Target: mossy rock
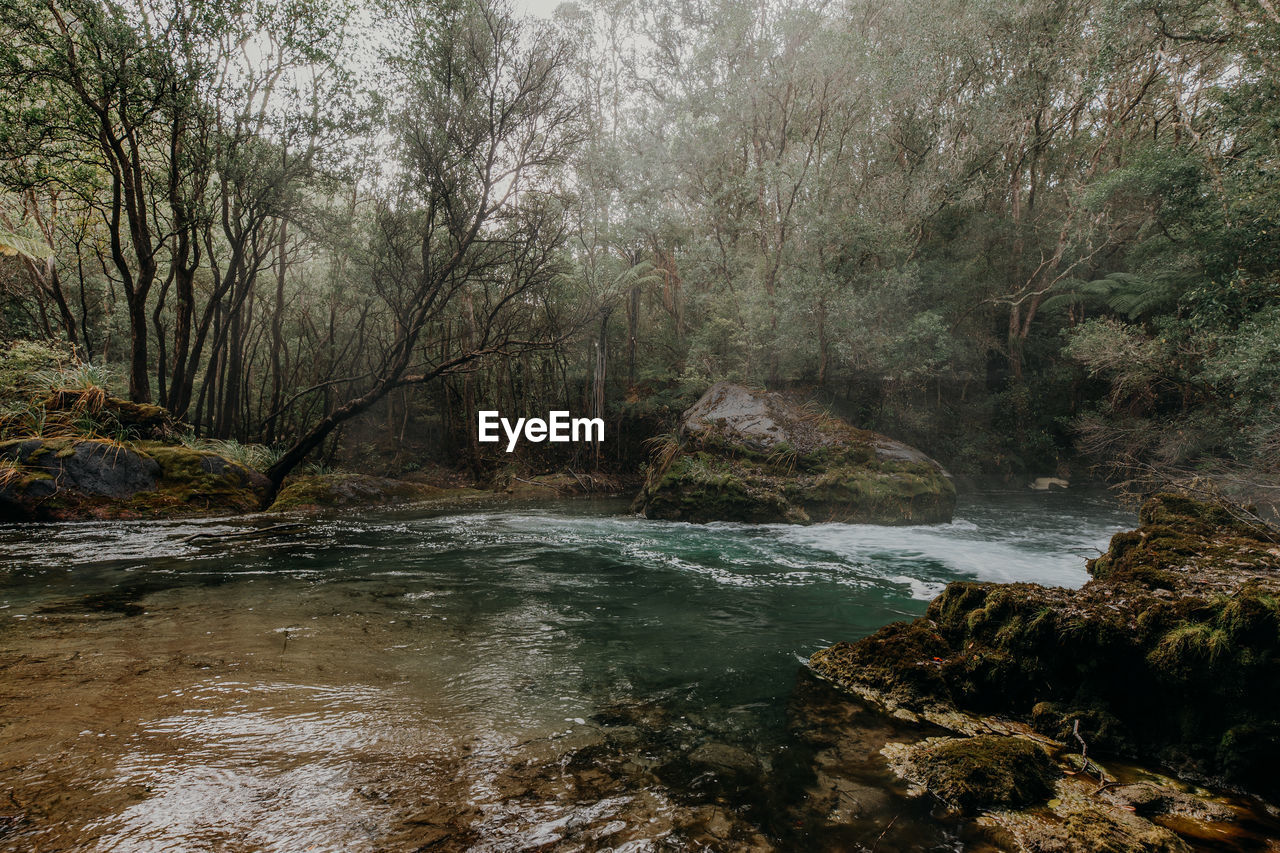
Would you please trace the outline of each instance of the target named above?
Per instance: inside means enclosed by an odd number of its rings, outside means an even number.
[[[1156,823],[1150,818],[1176,816],[1176,825],[1191,837],[1222,837],[1223,828],[1220,822],[1235,818],[1237,814],[1208,797],[1187,793],[1162,785],[1145,784],[1111,787],[1098,792],[1096,780],[1082,775],[1058,778],[1048,805],[1027,809],[999,809],[986,812],[976,822],[980,828],[998,828],[1000,845],[1026,853],[1074,853],[1081,850],[1090,853],[1190,853],[1192,847],[1168,827]]]
[[[1054,782],[1061,774],[1056,764],[1040,745],[1020,737],[989,735],[962,738],[931,738],[906,748],[890,752],[891,766],[899,775],[927,791],[956,811],[967,815],[993,808],[1022,808],[1047,801],[1053,792]]]
[[[297,476],[287,481],[269,508],[271,512],[294,511],[312,511],[351,506],[371,506],[401,504],[446,497],[464,497],[480,493],[467,489],[445,489],[417,482],[358,474],[337,473]]]
[[[824,412],[791,401],[776,393],[759,392],[728,383],[718,383],[684,414],[679,432],[656,454],[635,507],[648,518],[698,522],[719,521],[812,523],[832,521],[886,524],[938,523],[950,521],[957,497],[951,479],[939,465],[920,452],[884,436],[861,430]]]
[[[1087,564],[1094,578],[1133,582],[1152,589],[1178,590],[1192,586],[1199,595],[1212,588],[1228,589],[1237,584],[1243,571],[1273,572],[1280,569],[1280,533],[1222,504],[1202,502],[1177,493],[1161,493],[1153,496],[1144,503],[1139,515],[1140,526],[1137,530],[1118,533],[1113,537],[1106,553]]]
[[[235,514],[259,510],[269,487],[263,475],[211,452],[147,442],[126,445],[108,441],[67,438],[27,438],[0,442],[0,460],[6,464],[0,483],[0,515],[10,520],[73,520],[93,518],[153,518]]]
[[[1240,786],[1269,797],[1280,793],[1272,768],[1280,754],[1280,551],[1265,531],[1239,524],[1231,514],[1161,496],[1143,510],[1144,524],[1133,534],[1118,534],[1100,575],[1077,591],[1029,584],[952,583],[930,603],[925,618],[884,628],[869,637],[820,651],[810,659],[815,671],[859,695],[911,711],[930,709],[929,719],[945,721],[946,711],[1001,715],[1028,722],[1044,735],[1071,743],[1076,728],[1094,753],[1117,755]]]

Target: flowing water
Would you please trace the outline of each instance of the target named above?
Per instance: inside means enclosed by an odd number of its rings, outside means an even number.
[[[616,501],[350,514],[248,536],[280,519],[0,526],[0,850],[234,851],[612,849],[960,849],[967,840],[895,789],[875,755],[894,730],[806,674],[802,661],[818,648],[919,613],[948,580],[977,579],[1079,586],[1087,579],[1083,562],[1135,520],[1104,497],[1036,494],[967,498],[952,524],[925,527],[692,525],[638,520]]]

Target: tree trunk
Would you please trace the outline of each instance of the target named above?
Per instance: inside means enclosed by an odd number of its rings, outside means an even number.
[[[130,328],[130,383],[129,387],[130,399],[137,403],[151,403],[148,360],[147,319],[145,292],[140,290],[127,294]]]

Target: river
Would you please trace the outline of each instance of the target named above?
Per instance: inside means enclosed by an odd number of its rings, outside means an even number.
[[[1077,586],[1087,581],[1084,562],[1136,519],[1103,496],[1054,493],[968,496],[951,524],[925,527],[688,525],[635,519],[622,501],[589,501],[352,513],[246,537],[280,518],[0,526],[0,850],[204,851],[473,850],[856,849],[960,849],[966,840],[892,787],[875,755],[894,728],[852,706],[807,674],[802,663],[814,650],[920,613],[947,581],[967,578]]]

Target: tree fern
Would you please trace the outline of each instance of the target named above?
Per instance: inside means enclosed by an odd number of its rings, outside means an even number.
[[[1136,320],[1169,307],[1176,301],[1179,290],[1169,277],[1146,278],[1130,273],[1113,273],[1103,278],[1086,282],[1073,279],[1064,280],[1055,288],[1056,292],[1042,303],[1041,311],[1053,311],[1081,305],[1100,307],[1131,320]]]
[[[36,240],[0,229],[0,256],[20,256],[29,258],[33,260],[43,260],[49,257],[52,253],[49,247]]]

